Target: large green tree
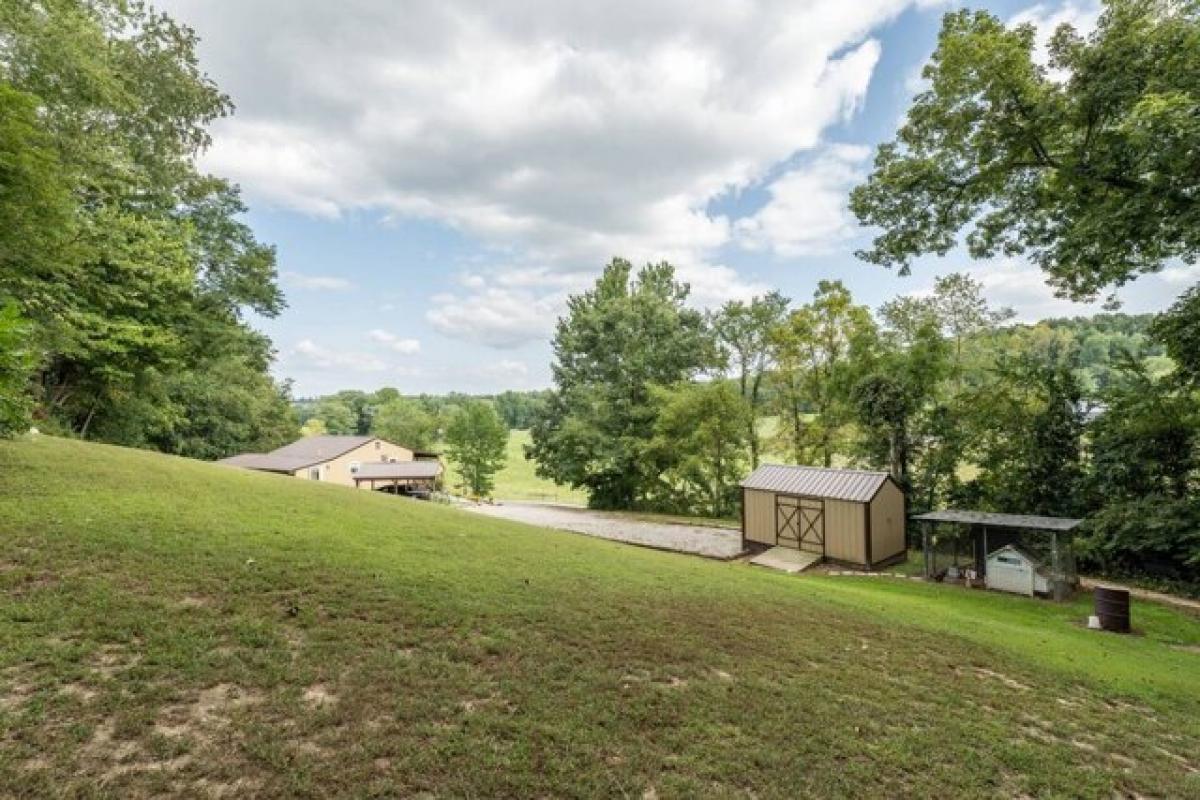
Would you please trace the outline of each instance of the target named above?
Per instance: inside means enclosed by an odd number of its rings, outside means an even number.
[[[391,442],[411,449],[426,450],[430,449],[437,439],[438,427],[436,418],[424,409],[420,402],[410,399],[398,398],[384,403],[376,409],[372,418],[372,433]]]
[[[632,265],[623,259],[613,259],[591,290],[569,298],[567,315],[559,320],[553,342],[555,360],[552,366],[555,387],[531,431],[532,441],[528,454],[537,461],[539,475],[588,491],[591,506],[607,508],[629,508],[653,502],[660,473],[670,465],[655,457],[651,447],[657,414],[651,387],[674,385],[716,365],[716,350],[702,314],[686,305],[690,287],[676,280],[673,267],[666,263],[645,265],[634,277]]]
[[[654,447],[663,453],[662,460],[672,464],[662,475],[671,494],[678,498],[678,510],[720,517],[731,516],[737,505],[736,492],[738,482],[745,476],[751,438],[750,433],[754,415],[749,403],[733,382],[721,380],[709,382],[685,382],[673,387],[656,388],[655,399],[659,406],[655,429]]]
[[[784,319],[790,301],[778,292],[772,292],[753,298],[750,302],[728,301],[712,318],[712,328],[726,360],[728,368],[736,378],[740,394],[749,406],[750,412],[746,425],[750,451],[751,468],[757,468],[760,459],[761,441],[759,426],[764,407],[764,385],[766,376],[773,365],[770,338],[772,333]]]
[[[877,329],[868,308],[854,303],[850,293],[841,282],[824,280],[819,283],[812,301],[794,310],[770,333],[775,365],[773,389],[779,417],[776,445],[797,463],[806,463],[814,457],[827,467],[832,465],[845,427],[853,415],[851,393],[856,381],[870,365],[870,357],[877,340]]]
[[[495,473],[505,464],[508,435],[508,430],[490,402],[479,400],[471,400],[460,406],[454,413],[446,430],[446,450],[448,458],[455,464],[468,491],[474,497],[488,497],[493,490]]]
[[[879,147],[871,177],[852,192],[851,207],[862,223],[884,229],[861,257],[906,272],[912,259],[927,253],[944,254],[957,244],[965,228],[968,249],[975,258],[1022,255],[1037,263],[1064,294],[1087,299],[1109,286],[1120,285],[1175,258],[1194,263],[1200,253],[1200,67],[1200,4],[1194,0],[1106,0],[1097,28],[1086,38],[1066,24],[1051,37],[1048,65],[1035,58],[1036,30],[1029,24],[1007,26],[990,12],[964,10],[946,15],[935,51],[923,73],[929,87],[916,97],[895,140]]]

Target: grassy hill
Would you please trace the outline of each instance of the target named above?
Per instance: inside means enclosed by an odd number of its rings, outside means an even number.
[[[838,796],[1200,796],[1200,620],[1155,606],[1135,606],[1138,636],[1118,637],[1082,629],[1083,604],[1064,606],[882,578],[798,578],[520,526],[418,502],[140,452],[41,437],[0,447],[0,796],[505,796],[755,797]]]

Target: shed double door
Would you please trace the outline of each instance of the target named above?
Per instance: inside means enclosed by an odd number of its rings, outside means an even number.
[[[776,545],[788,547],[824,556],[825,543],[824,504],[822,500],[810,498],[784,495],[776,495],[775,506],[776,528]]]

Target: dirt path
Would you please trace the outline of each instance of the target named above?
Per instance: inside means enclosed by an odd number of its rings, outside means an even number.
[[[723,559],[736,557],[742,551],[740,530],[624,519],[576,507],[548,504],[505,502],[493,505],[469,504],[461,507],[472,512],[638,545]]]

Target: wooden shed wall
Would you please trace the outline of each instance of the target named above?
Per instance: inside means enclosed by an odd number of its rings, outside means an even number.
[[[871,525],[871,557],[873,562],[881,562],[904,552],[906,548],[905,531],[905,501],[903,493],[892,481],[888,480],[883,484],[870,505]]]
[[[746,540],[758,543],[774,545],[776,541],[775,514],[775,493],[765,491],[748,489],[744,493],[745,497],[744,506],[745,517],[744,524],[744,532]]]
[[[865,564],[865,504],[829,499],[824,499],[825,517],[825,554],[827,558],[855,564]],[[746,489],[744,495],[744,534],[747,541],[771,545],[776,545],[775,493],[763,490]]]
[[[825,556],[830,559],[856,564],[865,564],[866,559],[865,544],[865,521],[864,504],[840,500],[826,499],[824,503],[825,509]]]

